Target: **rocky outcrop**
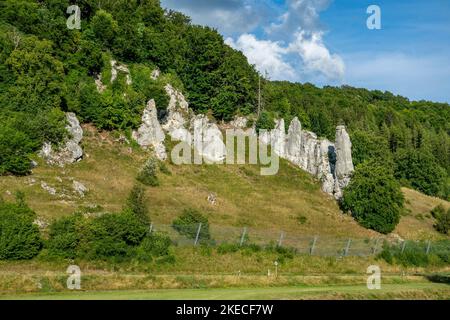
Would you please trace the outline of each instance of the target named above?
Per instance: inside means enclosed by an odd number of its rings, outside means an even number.
[[[285,129],[285,123],[284,119],[280,119],[275,121],[275,127],[271,132],[271,146],[273,151],[281,157],[285,159],[286,132]]]
[[[335,193],[337,197],[342,197],[342,190],[347,187],[350,182],[351,176],[354,171],[354,167],[352,159],[352,144],[349,135],[346,130],[345,126],[338,126],[336,130],[335,155],[336,155],[335,178]]]
[[[156,156],[158,159],[163,161],[167,159],[167,154],[166,149],[164,143],[165,135],[160,124],[158,120],[157,114],[156,103],[152,98],[148,103],[143,113],[142,119],[142,123],[138,130],[132,133],[133,138],[142,148],[146,149],[150,147],[154,149]]]
[[[276,120],[274,129],[269,132],[262,133],[259,138],[265,143],[271,145],[272,149],[282,158],[286,159],[319,179],[322,183],[322,190],[338,199],[342,198],[342,190],[349,184],[354,168],[352,159],[350,138],[344,126],[337,127],[335,144],[326,139],[319,139],[316,134],[308,131],[303,131],[301,124],[298,118],[294,118],[289,127],[287,135],[285,133],[285,127],[284,120]]]
[[[226,147],[223,141],[224,141],[222,133],[216,124],[210,122],[208,118],[204,115],[197,115],[192,119],[191,124],[191,129],[194,134],[193,145],[196,152],[208,163],[220,163],[224,161],[226,156]]]
[[[246,117],[236,116],[230,123],[231,127],[235,129],[242,129],[242,130],[246,129],[248,124],[248,120]]]
[[[119,64],[116,60],[112,60],[110,61],[111,69],[111,78],[110,80],[111,84],[114,83],[118,76],[119,72],[121,72],[125,74],[126,76],[126,83],[127,85],[131,85],[132,83],[131,75],[129,69],[126,65]]]
[[[107,88],[106,85],[103,84],[102,79],[101,73],[100,75],[99,75],[95,78],[95,82],[97,89],[97,90],[99,93],[103,93]]]
[[[153,70],[151,74],[151,78],[152,80],[156,80],[160,77],[161,73],[159,69],[154,69],[156,70]]]
[[[83,184],[82,183],[75,180],[74,179],[72,187],[76,194],[83,198],[88,191],[89,191],[87,187]]]
[[[166,114],[162,127],[169,135],[173,140],[178,141],[183,141],[191,145],[192,141],[192,136],[187,127],[189,125],[189,121],[190,115],[189,106],[185,98],[182,93],[174,88],[168,83],[165,88],[166,92],[169,97],[169,104],[166,111]]]
[[[56,148],[50,143],[45,143],[42,148],[39,154],[48,164],[62,166],[80,161],[83,156],[83,151],[80,145],[79,145],[83,137],[83,131],[80,125],[79,121],[74,113],[67,113],[66,117],[68,124],[66,128],[69,134],[69,136],[60,148]]]
[[[295,164],[299,165],[300,162],[302,142],[302,130],[301,132],[302,127],[300,122],[296,116],[292,121],[289,127],[288,132],[286,139],[285,154],[286,159]]]

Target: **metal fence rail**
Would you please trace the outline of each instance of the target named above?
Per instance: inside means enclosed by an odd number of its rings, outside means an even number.
[[[192,246],[205,245],[218,246],[225,244],[240,246],[256,245],[262,247],[278,247],[289,248],[295,251],[295,253],[322,256],[338,257],[349,256],[359,256],[361,257],[375,255],[381,252],[383,248],[384,238],[340,238],[329,236],[314,235],[308,236],[289,233],[281,231],[266,230],[246,227],[241,228],[212,225],[203,225],[199,224],[186,226],[180,226],[176,229],[173,225],[156,224],[152,224],[150,228],[151,232],[160,232],[166,234],[176,246]],[[421,250],[428,254],[437,254],[450,251],[448,243],[436,243],[426,242],[405,241],[403,242],[389,243],[398,249],[401,253],[410,250]]]

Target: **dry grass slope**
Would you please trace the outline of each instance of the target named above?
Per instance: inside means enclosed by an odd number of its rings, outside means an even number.
[[[172,175],[160,175],[161,186],[156,188],[148,188],[148,204],[151,209],[152,220],[158,224],[168,224],[186,208],[197,208],[209,217],[210,224],[239,227],[245,226],[308,236],[317,234],[339,237],[349,237],[362,238],[380,236],[376,233],[362,228],[350,217],[341,213],[336,202],[320,190],[320,184],[308,174],[282,160],[279,174],[271,177],[261,177],[257,166],[182,166],[168,165]],[[63,215],[67,215],[87,207],[100,206],[102,211],[119,211],[135,181],[135,176],[150,154],[132,146],[120,142],[110,133],[98,132],[91,126],[85,126],[85,138],[83,144],[87,157],[81,162],[64,168],[50,167],[38,159],[39,165],[30,177],[0,177],[0,194],[6,199],[12,199],[14,191],[21,190],[25,192],[28,202],[38,215],[48,221]],[[404,189],[410,213],[404,217],[396,232],[401,236],[410,238],[439,237],[432,227],[432,222],[426,215],[440,200],[426,197],[413,191]],[[80,181],[91,190],[84,198],[76,195],[72,189],[72,180]],[[51,195],[40,186],[42,181],[57,190],[57,195]],[[217,194],[217,204],[213,207],[206,199],[211,192]],[[420,219],[420,213],[425,219]]]

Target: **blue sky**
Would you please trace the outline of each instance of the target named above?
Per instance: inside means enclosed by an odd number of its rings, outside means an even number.
[[[194,23],[211,26],[218,29],[229,45],[244,52],[250,61],[262,72],[268,72],[270,79],[304,82],[311,82],[317,85],[340,85],[345,84],[372,89],[388,90],[415,100],[423,99],[450,103],[450,0],[402,0],[398,1],[388,0],[180,0],[161,0],[163,7],[179,10],[191,16]],[[366,12],[369,5],[378,5],[381,10],[381,30],[369,30],[365,24],[369,16]]]

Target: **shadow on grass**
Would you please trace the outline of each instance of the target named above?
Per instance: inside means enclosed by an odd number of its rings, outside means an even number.
[[[432,275],[427,275],[426,278],[430,281],[436,283],[442,283],[450,285],[450,274],[430,274]]]

